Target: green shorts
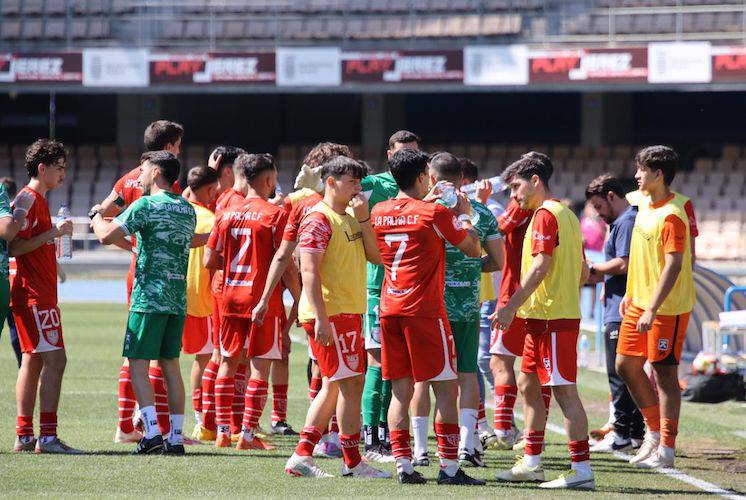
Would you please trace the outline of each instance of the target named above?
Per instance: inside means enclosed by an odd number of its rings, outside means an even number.
[[[161,359],[175,359],[179,358],[181,348],[182,336],[186,316],[164,313],[156,313],[136,312],[130,311],[124,342],[123,356],[127,358],[152,360]]]
[[[381,335],[379,309],[380,301],[380,290],[367,289],[367,305],[366,314],[364,318],[365,349],[381,349]]]
[[[477,373],[478,369],[477,361],[479,341],[479,321],[478,317],[471,321],[449,321],[454,340],[457,358],[457,371],[464,373]]]

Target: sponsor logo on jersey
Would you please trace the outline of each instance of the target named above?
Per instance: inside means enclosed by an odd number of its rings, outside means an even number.
[[[253,280],[242,280],[232,279],[228,278],[227,280],[226,278],[226,286],[247,287],[249,287],[253,285]]]
[[[537,230],[533,230],[532,232],[533,240],[544,241],[548,241],[551,239],[551,235],[544,235],[538,231]]]
[[[186,279],[186,275],[168,272],[167,273],[166,275],[168,280],[176,280],[183,281]]]
[[[448,280],[444,283],[447,287],[458,288],[467,288],[472,286],[472,282],[470,281],[464,281]]]
[[[407,294],[411,292],[412,288],[402,289],[404,290],[394,289],[388,286],[387,291],[387,293],[391,295],[398,296],[402,296]]]

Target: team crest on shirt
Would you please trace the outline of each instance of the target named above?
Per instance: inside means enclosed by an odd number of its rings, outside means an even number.
[[[658,342],[658,350],[661,351],[667,351],[669,347],[669,343],[668,339],[659,339]]]
[[[543,359],[544,366],[547,372],[550,372],[551,370],[551,363],[550,358],[546,357]]]
[[[358,354],[355,354],[351,355],[346,355],[346,358],[347,364],[351,370],[355,371],[358,369],[359,363],[359,356]]]

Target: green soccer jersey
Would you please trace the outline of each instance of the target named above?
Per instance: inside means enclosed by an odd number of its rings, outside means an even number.
[[[130,311],[141,312],[164,313],[182,315],[186,315],[186,278],[190,246],[196,224],[196,216],[193,208],[185,198],[170,192],[162,191],[154,195],[142,197],[131,204],[116,220],[127,235],[136,234],[138,243],[138,249],[133,288],[130,301]]]
[[[0,278],[8,279],[9,274],[8,249],[8,244],[4,239],[0,238]],[[12,211],[10,207],[10,201],[5,188],[3,184],[0,184],[0,218],[12,217]]]
[[[372,210],[377,203],[394,198],[399,193],[399,188],[393,177],[389,172],[379,174],[366,176],[361,182],[363,192],[369,202],[369,209]],[[367,289],[381,290],[384,275],[384,269],[383,265],[375,265],[367,262]]]
[[[480,305],[481,258],[471,258],[466,256],[454,246],[446,241],[446,265],[444,298],[449,321],[471,321],[479,314]],[[496,218],[486,206],[476,201],[471,201],[472,215],[476,212],[479,216],[478,220],[474,226],[482,245],[488,241],[500,238]]]

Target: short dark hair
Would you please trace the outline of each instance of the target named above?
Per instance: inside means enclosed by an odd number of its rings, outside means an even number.
[[[217,183],[219,179],[219,173],[214,169],[203,165],[192,168],[188,173],[187,178],[187,184],[192,191],[195,192],[203,187],[207,186],[214,183]]]
[[[419,136],[412,132],[405,130],[400,130],[391,135],[388,142],[389,149],[392,149],[396,143],[400,143],[404,144],[409,143],[416,142],[419,144],[421,140]]]
[[[178,180],[181,168],[181,165],[177,157],[171,153],[166,151],[152,151],[142,155],[141,158],[143,161],[147,161],[156,167],[159,171],[161,175],[169,184],[173,184]]]
[[[353,154],[347,145],[330,142],[320,142],[310,150],[302,162],[309,167],[314,168],[322,165],[335,156],[342,156],[350,158],[353,158]]]
[[[438,179],[448,181],[458,185],[462,177],[462,171],[461,164],[458,158],[449,152],[435,152],[430,157],[429,166],[435,172]]]
[[[530,152],[523,155],[504,170],[502,174],[503,180],[508,184],[516,176],[526,180],[530,179],[533,175],[537,175],[545,186],[549,188],[549,180],[553,172],[553,166],[548,156],[541,153]]]
[[[621,198],[625,197],[626,192],[620,180],[612,174],[607,173],[599,176],[590,182],[585,192],[586,200],[590,200],[593,196],[598,196],[606,200],[607,193],[612,192]]]
[[[217,172],[220,173],[226,168],[232,168],[236,158],[242,154],[248,153],[243,149],[239,147],[224,145],[218,145],[211,153],[211,157],[217,158],[217,156],[221,155],[221,163],[217,167]]]
[[[423,151],[405,148],[398,151],[391,156],[387,162],[387,166],[400,189],[405,190],[413,187],[417,178],[423,173],[427,171],[429,156]]]
[[[466,180],[477,181],[479,178],[479,169],[477,165],[471,160],[467,158],[460,158],[459,160],[461,167],[462,177]]]
[[[17,193],[17,185],[14,179],[10,177],[1,177],[0,182],[4,185],[7,194],[10,199],[13,199]]]
[[[29,176],[34,177],[38,176],[38,165],[41,164],[52,166],[59,158],[67,159],[67,153],[62,143],[51,139],[38,139],[27,148],[25,155],[25,165]]]
[[[662,145],[655,145],[643,148],[635,155],[635,162],[636,166],[643,166],[653,170],[661,170],[665,184],[670,185],[674,179],[678,168],[679,160],[677,153],[672,148]]]
[[[264,171],[276,169],[273,156],[269,154],[251,154],[245,153],[238,156],[233,164],[242,174],[247,181],[251,181]]]
[[[358,161],[350,157],[338,155],[331,158],[322,165],[321,175],[323,182],[330,176],[338,179],[346,174],[356,179],[362,180],[368,173],[368,169]]]
[[[178,123],[166,120],[159,120],[149,124],[144,133],[144,146],[147,151],[159,151],[164,149],[166,145],[175,143],[184,135],[184,129],[182,125]]]

